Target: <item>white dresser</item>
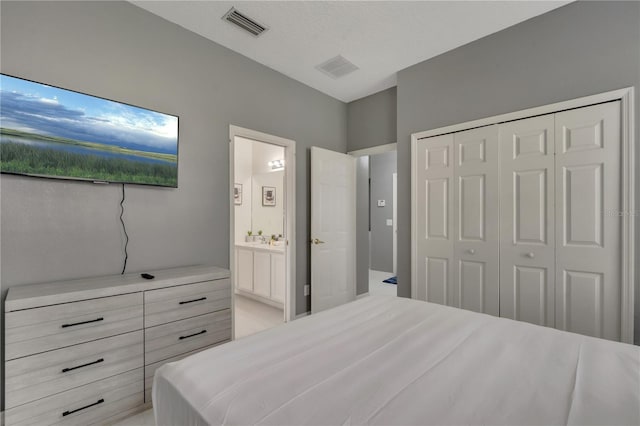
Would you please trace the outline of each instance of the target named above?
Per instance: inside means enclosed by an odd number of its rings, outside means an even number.
[[[107,424],[127,416],[143,408],[151,402],[151,388],[155,369],[166,363],[231,340],[231,290],[229,271],[215,267],[193,266],[148,272],[156,277],[151,280],[142,279],[138,273],[59,282],[28,285],[11,288],[5,301],[5,425]]]

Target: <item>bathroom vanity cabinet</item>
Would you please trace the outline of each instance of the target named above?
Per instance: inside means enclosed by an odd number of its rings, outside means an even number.
[[[237,243],[236,248],[236,268],[235,287],[236,293],[244,295],[279,308],[283,308],[285,295],[285,254],[283,245],[273,246],[262,243]]]

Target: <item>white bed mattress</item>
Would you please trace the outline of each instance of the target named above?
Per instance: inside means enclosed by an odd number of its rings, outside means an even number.
[[[640,425],[640,347],[592,338],[434,304],[404,299],[371,296],[252,336],[199,353],[181,361],[165,365],[156,372],[153,390],[154,408],[158,425],[215,425],[219,424],[320,425],[377,424],[382,425],[471,424],[520,425],[585,424]]]

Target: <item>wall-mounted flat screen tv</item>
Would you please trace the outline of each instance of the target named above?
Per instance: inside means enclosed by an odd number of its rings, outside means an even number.
[[[6,75],[0,73],[0,171],[4,173],[53,178],[83,180],[97,182],[127,183],[173,187],[177,187],[178,143],[178,117],[134,106]]]

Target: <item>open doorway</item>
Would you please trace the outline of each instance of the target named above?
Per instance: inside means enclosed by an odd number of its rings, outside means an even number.
[[[396,143],[349,153],[357,157],[356,174],[357,200],[356,204],[357,214],[357,292],[359,296],[366,294],[397,296],[396,264],[397,260],[397,222],[396,218],[397,170]]]
[[[295,297],[291,278],[295,276],[293,243],[295,239],[294,232],[294,203],[295,191],[293,178],[295,165],[295,142],[238,127],[230,126],[231,200],[230,229],[230,266],[233,285],[233,322],[234,338],[241,338],[278,325],[291,319]]]

